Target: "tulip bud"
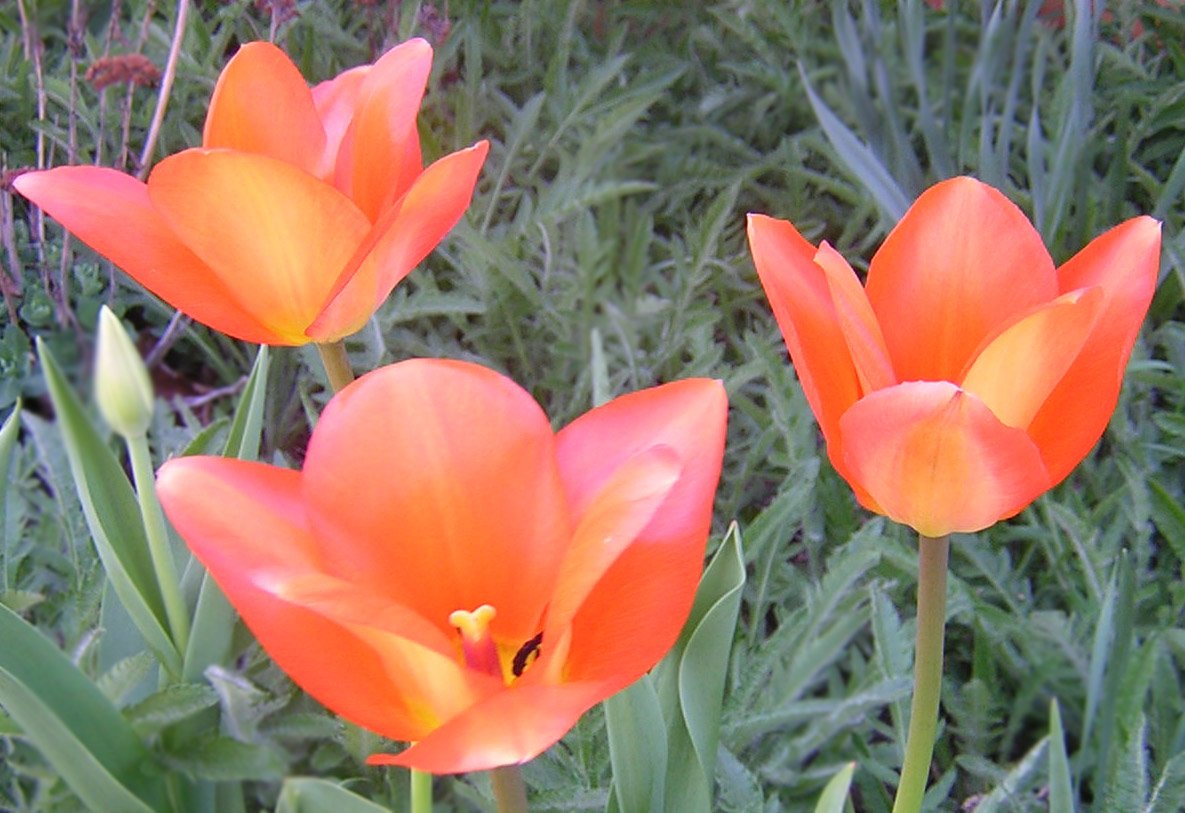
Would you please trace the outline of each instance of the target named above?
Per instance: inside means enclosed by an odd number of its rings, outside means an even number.
[[[153,410],[153,392],[146,366],[120,321],[111,310],[103,305],[99,318],[96,369],[96,396],[102,416],[116,432],[127,438],[143,437],[150,423]]]

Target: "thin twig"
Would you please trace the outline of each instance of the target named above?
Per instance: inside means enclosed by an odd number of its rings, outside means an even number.
[[[188,0],[178,0],[176,22],[164,73],[162,77],[156,108],[140,158],[137,176],[141,181],[147,176],[167,106],[176,72],[176,68],[184,36],[188,9]]]

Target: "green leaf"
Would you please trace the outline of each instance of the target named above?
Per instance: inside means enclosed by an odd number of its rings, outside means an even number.
[[[834,775],[825,787],[814,809],[814,813],[843,813],[856,765],[854,762],[846,765]]]
[[[279,754],[266,746],[248,743],[225,736],[214,736],[202,740],[186,742],[184,752],[171,754],[168,761],[175,767],[195,778],[218,781],[251,780],[275,780],[284,774],[285,765]]]
[[[1050,730],[1049,739],[1050,743],[1049,766],[1049,813],[1074,813],[1075,806],[1070,767],[1065,745],[1063,728],[1057,701],[1053,699],[1050,703]]]
[[[676,645],[655,670],[655,684],[667,726],[669,755],[664,797],[665,809],[672,812],[711,809],[712,783],[715,772],[725,679],[745,577],[740,531],[734,522],[701,579],[689,618]]]
[[[1150,491],[1151,503],[1151,517],[1162,537],[1172,549],[1179,562],[1185,563],[1185,508],[1180,505],[1158,481],[1150,479],[1146,482]],[[1185,151],[1181,155],[1185,159]]]
[[[274,813],[387,813],[387,809],[351,792],[340,785],[326,780],[307,777],[292,777],[284,780]]]
[[[1102,793],[1104,801],[1101,807],[1101,813],[1127,813],[1143,809],[1147,795],[1148,772],[1146,739],[1147,731],[1145,719],[1141,714],[1123,744],[1122,750],[1117,753]]]
[[[1147,805],[1144,809],[1144,813],[1177,813],[1185,808],[1185,753],[1178,753],[1166,763],[1154,789]]]
[[[34,744],[86,806],[93,810],[147,813],[166,810],[165,788],[160,773],[152,769],[149,752],[117,709],[72,662],[32,626],[7,609],[0,607],[0,702],[28,740]]]
[[[38,340],[38,348],[50,395],[54,406],[74,481],[97,551],[116,594],[149,647],[170,673],[177,674],[181,667],[180,658],[166,630],[163,601],[156,582],[135,494],[122,467],[92,425],[45,344]]]
[[[224,456],[247,460],[257,459],[261,438],[270,355],[267,345],[261,345],[251,372],[248,378],[233,419],[224,451]]]
[[[125,711],[134,728],[143,736],[157,733],[176,722],[186,719],[203,710],[216,705],[219,699],[218,693],[208,685],[188,683],[171,685],[147,697]]]
[[[10,466],[19,433],[21,404],[18,399],[12,411],[0,427],[0,542],[2,542],[6,526],[6,508]],[[6,601],[5,603],[14,609],[21,609]]]
[[[661,705],[651,675],[644,675],[641,679],[604,702],[613,780],[608,811],[664,810],[664,778],[667,768],[667,740]]]

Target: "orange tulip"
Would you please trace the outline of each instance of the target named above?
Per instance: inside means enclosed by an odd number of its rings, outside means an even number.
[[[145,183],[110,168],[71,166],[20,175],[13,185],[85,242],[177,309],[220,331],[247,341],[285,345],[335,341],[358,330],[393,289],[437,244],[465,212],[488,147],[484,141],[422,168],[416,117],[431,66],[432,50],[419,38],[392,49],[372,65],[355,68],[310,89],[290,59],[268,42],[243,45],[221,73],[211,101],[201,146],[161,160]]]
[[[621,397],[577,419],[556,435],[531,395],[496,372],[469,363],[416,359],[373,371],[334,396],[313,432],[302,472],[224,458],[196,457],[173,460],[162,467],[157,487],[168,516],[277,664],[314,697],[344,717],[387,737],[417,743],[399,754],[371,756],[371,764],[398,764],[436,773],[480,770],[529,760],[559,739],[586,709],[640,677],[671,647],[690,609],[700,571],[722,457],[727,403],[721,383],[703,379],[681,381]]]
[[[1159,261],[1160,225],[1148,216],[1131,219],[1102,235],[1056,270],[1040,238],[1025,216],[999,192],[971,178],[957,178],[937,184],[919,197],[873,257],[864,288],[847,262],[827,242],[813,247],[787,222],[750,214],[748,232],[755,265],[786,342],[804,392],[826,438],[829,457],[864,506],[931,536],[978,530],[1017,513],[1064,478],[1097,442],[1116,404],[1124,369],[1155,287]]]

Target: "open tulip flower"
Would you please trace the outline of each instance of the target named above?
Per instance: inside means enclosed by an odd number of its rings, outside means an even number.
[[[393,289],[437,244],[465,212],[488,147],[485,141],[447,156],[423,169],[416,120],[433,55],[426,41],[415,39],[393,48],[372,65],[355,68],[310,89],[293,63],[276,46],[261,42],[244,45],[229,62],[217,82],[205,124],[202,147],[186,150],[160,161],[145,183],[109,168],[70,166],[21,175],[13,185],[82,240],[174,307],[217,330],[247,341],[283,345],[334,342],[358,330]]]
[[[213,457],[180,458],[162,466],[158,491],[168,516],[277,664],[314,697],[351,721],[392,739],[416,743],[400,753],[371,756],[371,764],[397,764],[435,773],[480,770],[527,761],[558,740],[586,709],[635,680],[657,662],[674,641],[690,609],[699,576],[722,459],[727,403],[719,381],[689,379],[619,397],[555,433],[531,395],[498,373],[470,363],[412,359],[368,374],[333,397],[313,432],[302,471]]]
[[[805,394],[826,438],[829,458],[865,507],[911,526],[928,537],[978,530],[1015,514],[1066,477],[1100,437],[1115,406],[1128,358],[1155,287],[1159,261],[1160,225],[1148,216],[1129,220],[1097,238],[1061,267],[1056,269],[1038,234],[1019,209],[993,188],[967,177],[937,183],[917,199],[872,259],[864,288],[845,259],[825,242],[816,248],[788,222],[750,214],[748,232],[755,265],[787,344]]]

